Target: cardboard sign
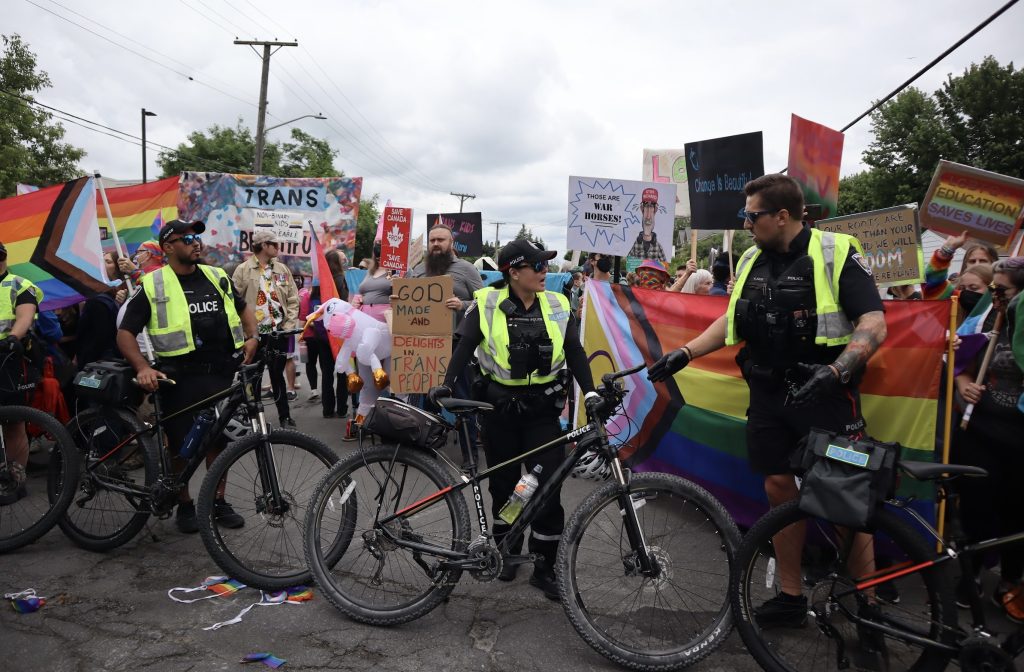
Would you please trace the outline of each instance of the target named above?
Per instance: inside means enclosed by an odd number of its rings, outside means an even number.
[[[568,249],[591,251],[609,255],[630,256],[667,262],[673,257],[672,237],[676,188],[675,184],[582,177],[570,177],[568,195],[568,221],[567,244]]]
[[[426,393],[431,387],[442,384],[452,352],[452,336],[455,313],[445,305],[446,299],[454,295],[451,276],[438,276],[427,278],[405,279],[393,278],[392,285],[395,297],[392,301],[392,350],[390,379],[393,393]]]
[[[927,229],[956,236],[966,230],[971,237],[1006,247],[1013,238],[1020,223],[1020,218],[1024,205],[1024,180],[1019,179],[948,161],[941,160],[937,168],[922,206],[921,223]]]
[[[443,226],[451,230],[454,238],[453,247],[456,254],[461,257],[470,256],[476,257],[482,255],[483,248],[482,215],[478,212],[472,213],[455,213],[427,214],[427,227],[428,231],[438,225]]]
[[[915,204],[901,206],[818,221],[815,225],[821,230],[852,235],[860,242],[864,250],[863,265],[869,269],[880,286],[887,286],[913,284],[922,282],[924,265],[918,209]]]
[[[675,217],[690,217],[690,207],[685,154],[684,149],[665,149],[661,150],[643,149],[643,163],[642,178],[644,182],[671,183],[676,185]]]
[[[819,204],[823,207],[820,219],[832,218],[839,212],[837,208],[842,150],[844,142],[844,135],[830,128],[802,118],[794,114],[791,119],[791,129],[788,164],[788,174],[800,184],[804,195],[805,203],[812,204]]]
[[[279,241],[279,251],[281,255],[304,257],[309,257],[313,248],[311,239],[313,220],[312,213],[286,210],[268,210],[256,208],[249,213],[252,223],[252,229],[239,231],[239,252],[252,252],[252,237],[256,232],[269,231],[276,235]]]
[[[685,144],[688,167],[688,185],[693,229],[743,229],[743,220],[738,217],[745,204],[744,185],[749,181],[764,174],[762,132],[756,132]]]
[[[409,208],[398,208],[389,206],[384,208],[383,219],[383,235],[381,241],[381,250],[380,267],[401,271],[405,271],[409,266],[409,259],[413,210]]]

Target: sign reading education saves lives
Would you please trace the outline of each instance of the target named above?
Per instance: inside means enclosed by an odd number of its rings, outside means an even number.
[[[1024,180],[1003,175],[948,161],[941,160],[937,168],[922,206],[921,223],[928,229],[957,236],[965,230],[973,237],[1003,246],[1009,243],[1016,231],[1020,215],[1024,206]]]
[[[393,279],[392,320],[392,347],[390,380],[393,393],[426,393],[432,386],[442,385],[451,356],[454,312],[445,305],[446,298],[453,295],[453,284],[450,276],[439,276],[429,278]]]

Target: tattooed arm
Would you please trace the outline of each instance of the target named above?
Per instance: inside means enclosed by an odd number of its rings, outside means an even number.
[[[844,370],[852,373],[865,366],[870,358],[878,349],[887,336],[887,328],[883,311],[873,311],[862,314],[856,321],[851,340],[836,360],[835,367],[841,371]]]

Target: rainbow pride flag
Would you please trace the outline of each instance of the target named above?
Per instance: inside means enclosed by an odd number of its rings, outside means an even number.
[[[38,286],[44,295],[40,310],[51,310],[71,305],[107,288],[99,231],[96,220],[96,191],[94,178],[86,177],[71,182],[42,189],[31,193],[0,200],[0,239],[8,249],[8,266],[11,273],[26,278]]]
[[[750,394],[734,360],[740,346],[732,346],[700,358],[670,380],[654,386],[642,372],[625,380],[629,393],[624,404],[624,414],[613,419],[609,431],[627,445],[622,452],[637,471],[660,471],[679,474],[704,486],[718,497],[740,524],[749,525],[767,510],[762,477],[749,469],[746,457],[745,417]],[[931,461],[934,448],[942,357],[949,312],[949,301],[886,301],[888,337],[871,361],[861,388],[862,404],[870,435],[879,440],[898,441],[905,447],[904,458]],[[596,381],[604,373],[654,361],[697,336],[727,309],[728,297],[701,296],[615,286],[601,282],[587,282],[582,336]],[[920,483],[905,483],[901,492],[917,496],[921,510],[931,515],[932,492]]]
[[[180,177],[176,176],[158,181],[132,186],[107,189],[106,193],[119,238],[130,254],[134,253],[141,243],[155,238],[165,222],[178,218],[177,203]],[[100,229],[107,229],[107,220],[100,195],[96,194]],[[104,249],[113,250],[114,244],[112,235],[107,234],[103,239]]]

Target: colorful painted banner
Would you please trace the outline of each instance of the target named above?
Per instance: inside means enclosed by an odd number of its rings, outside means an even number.
[[[822,230],[853,235],[861,244],[864,251],[863,260],[874,276],[876,283],[882,286],[890,286],[920,283],[924,278],[924,264],[917,204],[900,206],[817,221],[814,226]]]
[[[613,418],[609,431],[628,446],[622,450],[637,470],[678,473],[706,487],[721,500],[740,524],[749,525],[767,509],[762,477],[749,470],[746,455],[745,414],[750,394],[734,360],[739,346],[733,346],[698,359],[666,383],[651,384],[643,372],[624,380],[629,391],[622,415]],[[862,403],[870,434],[876,439],[901,442],[906,459],[931,460],[934,447],[939,381],[950,304],[945,301],[886,301],[887,340],[872,360],[861,387]],[[596,282],[586,284],[583,334],[595,380],[608,371],[626,369],[642,362],[652,363],[665,353],[693,339],[726,310],[728,299],[631,288]],[[926,504],[921,508],[930,514],[931,493],[925,485],[904,484]]]
[[[672,237],[676,188],[673,184],[584,177],[570,177],[568,193],[568,219],[567,248],[611,255],[629,256],[668,262],[673,256]]]
[[[204,247],[203,254],[208,263],[219,265],[232,261],[242,261],[248,254],[248,237],[253,230],[258,213],[272,211],[292,212],[305,223],[311,222],[324,249],[342,249],[351,260],[354,250],[356,222],[363,178],[332,177],[318,178],[288,178],[216,173],[187,172],[182,174],[178,202],[180,219],[206,222],[207,230],[203,237]],[[296,255],[282,255],[281,259],[295,274],[312,275],[312,264],[309,256],[312,250],[312,241],[306,236]]]
[[[844,138],[842,133],[817,123],[802,118],[794,114],[791,118],[791,129],[788,164],[788,174],[800,183],[804,193],[805,203],[822,205],[821,219],[834,217],[839,213],[837,208],[841,161]]]
[[[1024,180],[995,173],[952,162],[940,160],[921,208],[921,225],[927,229],[956,236],[966,230],[973,237],[1004,247],[1008,246],[1020,225],[1020,219],[1024,205]]]
[[[77,303],[94,294],[108,289],[101,249],[100,234],[96,220],[96,191],[94,178],[88,177],[0,201],[0,238],[8,252],[8,269],[10,273],[26,278],[38,286],[43,292],[42,310],[52,310]]]
[[[133,186],[106,189],[106,195],[122,247],[126,246],[130,255],[145,241],[156,239],[160,228],[168,221],[178,218],[179,177],[171,177],[157,181]],[[108,222],[100,195],[97,193],[97,211],[101,237],[104,242],[104,250],[114,250],[113,236],[108,230]]]
[[[743,229],[743,220],[737,216],[745,205],[744,185],[749,181],[764,174],[762,132],[754,132],[685,144],[688,167],[688,184],[691,213],[691,229]]]
[[[476,257],[482,254],[483,248],[482,214],[478,212],[473,213],[453,213],[427,214],[427,231],[439,225],[447,228],[452,231],[454,241],[453,248],[456,254],[461,257],[468,256]]]
[[[400,271],[404,271],[409,268],[409,261],[413,212],[411,208],[399,208],[386,206],[382,214],[382,220],[383,226],[381,242],[381,254],[380,263],[381,267]]]
[[[684,149],[664,149],[660,150],[644,149],[642,177],[643,182],[668,183],[676,184],[675,217],[690,217],[690,206],[685,155]]]

